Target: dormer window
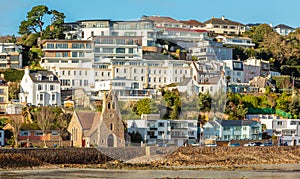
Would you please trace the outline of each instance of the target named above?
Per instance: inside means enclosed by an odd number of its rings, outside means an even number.
[[[50,81],[53,81],[54,80],[54,76],[52,75],[50,75],[49,78]]]
[[[40,74],[38,74],[37,79],[39,81],[43,80],[42,79],[42,75]]]

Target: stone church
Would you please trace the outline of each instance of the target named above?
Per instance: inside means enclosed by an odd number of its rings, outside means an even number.
[[[75,111],[68,127],[68,130],[71,134],[71,145],[75,147],[125,147],[124,130],[124,126],[118,106],[118,101],[117,97],[111,89],[110,91],[105,94],[103,101],[102,112],[81,112]]]

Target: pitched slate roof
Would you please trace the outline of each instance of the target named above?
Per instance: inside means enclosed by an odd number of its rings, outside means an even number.
[[[81,125],[84,130],[90,130],[93,125],[95,118],[96,118],[101,115],[94,112],[75,112]]]
[[[60,83],[56,75],[52,74],[54,73],[50,71],[40,70],[30,70],[30,71],[29,75],[33,82],[46,83]],[[49,77],[51,76],[49,75],[53,75],[53,81],[51,81]],[[41,75],[42,75],[42,76],[41,80],[38,80],[38,76]]]
[[[217,120],[219,124],[220,123],[223,127],[226,126],[241,126],[242,122],[242,120]]]
[[[225,19],[218,18],[214,18],[214,17],[202,23],[207,24],[211,24],[226,25],[234,25],[239,26],[243,26],[245,25],[238,22],[233,21],[223,18]]]
[[[216,121],[224,127],[225,126],[249,126],[253,124],[253,123],[257,121],[247,120],[218,120]]]
[[[294,28],[291,27],[284,24],[280,24],[276,26],[273,28],[278,28],[291,29],[293,30]]]

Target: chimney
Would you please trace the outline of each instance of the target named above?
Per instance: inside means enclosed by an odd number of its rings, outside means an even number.
[[[24,72],[24,74],[29,74],[30,72],[30,70],[28,66],[26,66]]]
[[[226,17],[222,16],[222,20],[225,20],[225,18]]]

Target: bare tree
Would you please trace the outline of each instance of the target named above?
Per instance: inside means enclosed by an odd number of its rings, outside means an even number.
[[[44,107],[40,107],[37,111],[36,113],[38,126],[39,126],[43,133],[43,137],[44,145],[45,149],[47,147],[46,140],[45,141],[46,136],[45,135],[46,133],[50,128],[54,120],[54,113],[51,109],[51,108],[46,106]]]
[[[13,134],[15,143],[14,146],[17,147],[18,145],[18,135],[20,131],[20,129],[24,121],[23,116],[19,115],[10,115],[9,122],[9,123],[11,126],[11,127]]]

